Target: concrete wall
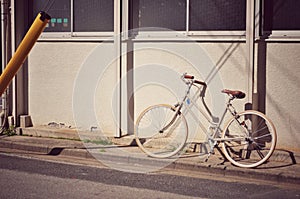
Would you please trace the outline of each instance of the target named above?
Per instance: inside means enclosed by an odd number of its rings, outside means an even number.
[[[300,123],[298,120],[300,116],[300,103],[299,105],[300,94],[299,90],[300,86],[300,43],[274,43],[267,43],[267,59],[266,73],[267,77],[266,82],[266,110],[267,114],[273,121],[277,129],[278,139],[278,147],[284,147],[293,151],[300,151]]]
[[[159,80],[159,75],[169,70],[179,75],[184,72],[194,74],[199,78],[210,82],[208,97],[209,104],[215,104],[215,102],[224,102],[224,96],[219,92],[222,87],[242,90],[247,92],[247,85],[248,79],[246,67],[245,42],[205,42],[196,44],[201,50],[196,52],[186,43],[178,42],[144,43],[140,42],[135,44],[134,63],[135,74],[134,81],[137,87],[132,89],[135,93],[134,104],[135,108],[134,112],[135,118],[147,106],[158,103],[174,103],[180,96],[181,88],[174,79],[174,84],[177,89],[173,89],[172,85],[164,85],[160,82],[151,85],[138,84],[151,75],[151,71],[147,71],[147,67],[155,69],[161,68],[160,71],[152,71]],[[98,47],[100,43],[76,42],[38,42],[29,56],[29,112],[35,125],[45,125],[51,122],[60,122],[68,125],[75,126],[72,107],[72,99],[74,84],[77,75],[82,65],[86,64]],[[259,90],[265,92],[266,99],[263,107],[269,117],[273,120],[278,132],[278,147],[300,149],[298,131],[299,125],[297,121],[300,109],[297,99],[300,95],[298,91],[300,83],[299,57],[300,49],[299,44],[287,43],[269,43],[264,47],[266,53],[262,56],[265,60],[259,60],[257,64],[261,64],[265,61],[266,66],[261,75],[266,77]],[[95,92],[95,112],[98,124],[91,122],[90,126],[98,126],[109,136],[114,136],[116,124],[116,117],[114,107],[115,90],[118,85],[116,77],[117,69],[113,60],[98,81]],[[113,53],[111,46],[105,52],[100,51],[98,58],[92,58],[100,61],[104,59],[108,52]],[[238,110],[242,110],[248,101],[247,99],[236,101]],[[125,109],[130,105],[124,99],[122,103]],[[126,71],[126,62],[124,58],[122,71]],[[171,50],[174,46],[181,54],[177,54]],[[216,109],[220,109],[224,106],[217,106]],[[192,62],[189,57],[195,57]],[[131,89],[123,87],[123,90]],[[125,91],[125,95],[131,95]],[[124,114],[128,111],[123,109]],[[213,98],[218,100],[213,102]]]
[[[33,125],[46,125],[50,122],[60,122],[65,124],[74,126],[72,110],[72,98],[74,83],[77,73],[82,63],[89,53],[97,44],[64,43],[40,42],[35,45],[35,46],[29,56],[29,113],[32,117]]]

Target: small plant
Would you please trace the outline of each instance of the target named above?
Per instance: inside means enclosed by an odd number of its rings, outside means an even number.
[[[4,134],[8,136],[12,136],[16,135],[16,130],[14,126],[12,125],[10,126],[8,127],[10,128],[5,129],[3,133]]]

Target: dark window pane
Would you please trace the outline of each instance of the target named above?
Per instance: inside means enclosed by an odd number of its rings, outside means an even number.
[[[71,11],[70,0],[57,0],[59,1],[54,1],[54,2],[51,7],[47,12],[51,17],[51,20],[48,25],[44,31],[47,32],[70,32],[71,30]],[[43,11],[44,11],[46,4],[49,1],[45,1],[33,0],[33,16],[36,16],[38,12]]]
[[[275,30],[300,30],[300,1],[298,0],[265,0],[264,9],[265,7],[264,14],[265,17],[264,22],[264,29],[268,31]]]
[[[158,27],[165,28],[173,30],[182,31],[186,29],[186,0],[139,0],[139,27]]]
[[[114,14],[113,13],[114,10],[113,5],[114,0],[74,0],[74,31],[77,32],[92,32],[109,31],[113,31]]]
[[[204,30],[202,31],[218,30],[222,31],[231,30],[246,30],[246,0],[190,0],[190,15],[189,29],[192,31],[197,31]]]

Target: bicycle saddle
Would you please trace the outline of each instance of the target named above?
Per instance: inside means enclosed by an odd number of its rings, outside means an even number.
[[[225,93],[239,99],[241,99],[245,98],[246,94],[245,93],[241,91],[235,90],[233,90],[225,89],[220,92]]]

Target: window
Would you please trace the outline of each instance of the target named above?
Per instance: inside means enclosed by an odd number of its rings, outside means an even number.
[[[128,0],[129,13],[123,11],[126,6],[123,0],[122,2],[123,7],[122,14],[122,23],[126,24],[126,19],[131,28],[145,28],[154,27],[167,29],[184,32],[188,35],[233,35],[244,36],[246,31],[246,4],[247,0]],[[52,18],[45,32],[71,35],[72,36],[84,36],[111,35],[114,30],[114,0],[61,0],[57,1],[53,1],[53,5],[48,12]],[[33,13],[36,13],[44,8],[47,1],[43,1],[31,0],[33,7]],[[298,0],[283,0],[296,2]],[[267,1],[277,1],[275,0],[264,0]],[[152,29],[151,30],[156,31],[159,29]]]
[[[113,16],[113,0],[74,0],[74,32],[92,32],[109,31],[113,31],[113,21],[114,23]]]
[[[190,0],[189,11],[190,16],[189,17],[189,30],[194,31],[199,31],[197,30],[206,31],[215,31],[238,30],[244,30],[245,32],[246,26],[246,0]]]
[[[156,27],[163,28],[180,31],[184,31],[186,28],[186,0],[140,0],[139,3],[139,23],[138,23],[140,28],[151,27]]]
[[[227,34],[232,34],[233,31],[243,31],[239,34],[245,35],[246,25],[246,0],[138,0],[136,1],[132,1],[134,5],[134,16],[138,18],[136,20],[139,28],[150,27],[156,27],[165,28],[177,31],[185,31],[189,34],[197,34],[197,31],[202,33],[206,31],[208,35],[212,33],[207,31],[227,31]]]
[[[300,11],[299,13],[300,5],[300,1],[298,0],[265,0],[263,6],[264,6],[263,13],[263,26],[264,34],[270,35],[281,36],[291,36],[295,35],[299,36],[300,24]]]
[[[47,32],[70,32],[71,30],[71,23],[70,25],[71,19],[71,7],[70,0],[60,0],[58,1],[54,1],[51,8],[47,13],[52,17],[51,20],[44,31]],[[39,1],[33,0],[33,16],[34,16],[41,11],[44,11],[45,7],[45,2],[47,1]]]
[[[94,35],[98,35],[94,33],[99,33],[99,35],[104,32],[113,32],[114,12],[113,14],[114,9],[113,4],[114,0],[60,0],[58,1],[54,1],[50,8],[47,12],[52,18],[45,30],[45,32],[50,32],[60,34],[67,33],[72,36],[81,35],[87,36]],[[33,10],[33,15],[44,9],[47,1],[40,1],[32,0]]]

